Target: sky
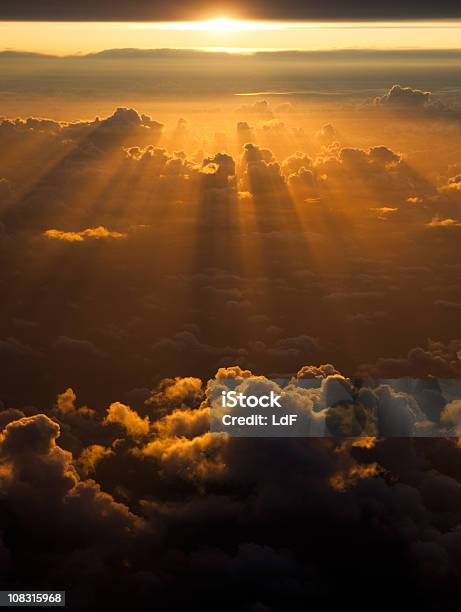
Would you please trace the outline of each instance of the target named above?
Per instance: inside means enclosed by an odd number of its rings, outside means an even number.
[[[303,0],[256,0],[250,3],[239,0],[175,0],[165,3],[149,0],[116,0],[112,2],[79,0],[71,2],[19,0],[15,2],[0,2],[0,49],[49,53],[58,55],[90,53],[112,48],[182,48],[224,50],[232,52],[248,52],[254,50],[278,50],[282,49],[315,50],[354,48],[395,49],[437,49],[458,48],[461,40],[461,11],[459,3],[452,0],[442,0],[436,3],[425,0],[406,0],[395,2],[326,0],[320,3]]]
[[[183,93],[197,74],[175,75],[170,63],[154,85],[169,82],[168,117],[153,95],[149,110],[122,107],[120,91],[133,83],[106,61],[84,61],[86,81],[75,76],[77,60],[28,61],[11,66],[18,96],[2,78],[3,100],[14,99],[14,120],[0,120],[0,377],[0,572],[5,590],[32,583],[38,589],[66,589],[66,610],[186,610],[197,600],[203,610],[271,610],[363,610],[373,600],[377,612],[391,609],[458,612],[461,547],[461,432],[461,400],[448,379],[461,379],[459,316],[461,309],[461,113],[458,105],[441,101],[433,92],[395,85],[354,102],[276,98],[232,98],[227,105],[208,100],[219,79],[206,65],[208,85],[199,103]],[[331,438],[236,438],[209,433],[212,392],[226,379],[245,393],[273,389],[282,376],[292,381],[282,394],[291,411],[304,407],[314,427],[334,433]],[[118,83],[109,112],[78,121],[88,97],[98,101],[112,78]],[[68,96],[77,108],[70,123],[50,120],[49,110],[64,108]],[[396,421],[406,436],[445,433],[444,438],[397,438]],[[58,63],[68,69],[47,78],[41,66]],[[375,87],[375,65],[363,77],[366,87]],[[244,58],[239,58],[235,87],[241,87]],[[338,432],[370,435],[338,440]],[[38,104],[50,87],[56,98]],[[30,116],[18,109],[23,99],[30,105]],[[394,386],[377,382],[407,376]]]
[[[112,21],[152,21],[206,19],[222,14],[229,14],[234,18],[258,19],[305,20],[401,19],[452,18],[461,17],[461,8],[457,0],[442,0],[435,2],[428,0],[403,0],[399,2],[391,2],[352,0],[346,2],[339,0],[325,0],[318,2],[303,0],[255,0],[250,3],[243,0],[219,0],[218,2],[209,0],[171,0],[167,3],[150,0],[114,0],[110,3],[105,0],[76,0],[69,2],[25,0],[7,1],[3,0],[0,4],[0,19],[11,20],[46,20],[69,21],[76,20],[89,21],[93,20]]]
[[[61,55],[96,52],[104,49],[119,48],[184,48],[241,51],[282,49],[319,50],[346,48],[402,49],[413,48],[438,49],[459,48],[461,38],[461,20],[415,21],[390,21],[318,22],[250,21],[220,16],[210,19],[195,21],[153,22],[68,22],[0,21],[1,50],[28,51]]]
[[[461,10],[455,2],[347,0],[228,0],[169,0],[0,0],[0,48],[65,55],[126,48],[87,57],[47,57],[0,52],[0,589],[66,590],[66,609],[72,612],[190,610],[199,601],[201,612],[269,611],[363,609],[458,612],[461,574],[461,92]],[[210,410],[224,385],[249,395],[273,392],[283,395],[282,408],[307,420],[309,434],[326,438],[239,438],[210,432]],[[231,55],[159,47],[224,50],[301,49],[306,51]],[[407,51],[308,52],[349,47]]]

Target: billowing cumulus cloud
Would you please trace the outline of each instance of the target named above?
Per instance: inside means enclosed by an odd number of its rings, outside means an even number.
[[[155,424],[139,436],[108,429],[103,413],[90,416],[96,427],[110,435],[105,444],[89,443],[75,454],[65,449],[59,422],[38,411],[26,418],[17,413],[3,429],[0,440],[2,513],[15,512],[14,524],[6,522],[0,560],[3,568],[14,567],[19,578],[32,570],[37,580],[46,575],[52,582],[65,579],[69,606],[98,610],[98,600],[125,601],[127,586],[143,585],[143,589],[130,590],[130,598],[141,611],[165,601],[182,603],[184,588],[189,598],[201,592],[203,607],[211,607],[216,595],[204,589],[213,574],[221,590],[230,588],[230,609],[255,604],[270,572],[276,582],[286,575],[291,578],[263,591],[265,606],[288,598],[300,606],[308,597],[324,598],[322,583],[334,574],[349,582],[356,574],[349,562],[365,554],[374,567],[365,590],[371,594],[380,583],[375,571],[380,567],[396,578],[403,569],[410,575],[411,587],[428,597],[439,581],[430,568],[441,555],[444,559],[445,583],[450,590],[457,582],[458,539],[454,536],[459,519],[460,490],[456,465],[460,450],[456,439],[425,440],[361,438],[356,440],[262,439],[237,439],[209,433],[208,402],[216,384],[233,381],[235,388],[253,392],[264,391],[276,383],[236,366],[220,370],[206,386],[207,396],[199,407],[196,394],[200,386],[192,379],[169,380],[158,387]],[[291,409],[310,409],[313,420],[338,426],[337,419],[355,403],[374,413],[384,428],[392,414],[400,415],[411,430],[416,414],[423,409],[425,393],[438,391],[430,379],[416,394],[383,386],[357,389],[331,365],[305,365],[283,392]],[[129,405],[108,408],[118,424],[143,421]],[[448,427],[457,427],[460,407],[452,400],[440,411],[440,421]],[[59,395],[60,414],[70,414],[78,404],[74,393],[68,390]],[[174,394],[182,407],[162,410],[161,388],[166,406]],[[369,540],[381,543],[377,550],[361,544],[364,529]],[[324,542],[335,531],[331,554],[324,556]],[[305,577],[305,564],[316,568],[316,578]],[[27,545],[27,564],[17,564]],[[386,599],[399,594],[392,584]],[[113,581],[120,571],[123,575],[123,585]],[[436,596],[449,606],[451,596]],[[46,542],[47,555],[38,554]],[[315,523],[315,533],[305,524]],[[399,557],[399,568],[390,562]],[[296,386],[309,381],[315,386]],[[335,406],[330,418],[324,414]]]
[[[415,88],[402,86],[398,84],[394,84],[385,94],[374,99],[374,104],[377,108],[405,114],[411,117],[412,114],[435,118],[450,119],[457,121],[461,118],[457,105],[444,102],[430,91],[425,91]]]
[[[128,435],[137,436],[145,436],[149,431],[149,420],[146,416],[143,420],[139,415],[128,406],[116,401],[109,406],[104,422],[108,424],[118,424],[125,430]]]
[[[430,102],[431,96],[431,92],[405,87],[395,84],[391,88],[384,96],[375,99],[375,104],[380,105],[408,108],[423,108]]]
[[[80,480],[71,453],[62,449],[56,442],[60,432],[60,426],[44,414],[36,414],[10,422],[4,429],[0,443],[0,453],[4,474],[1,487],[2,496],[8,500],[11,510],[15,512],[23,535],[27,536],[30,551],[38,551],[51,534],[72,551],[73,562],[79,565],[79,557],[92,547],[94,552],[110,546],[110,540],[117,532],[122,544],[143,530],[143,521],[130,512],[126,506],[117,502],[107,493],[102,492],[98,484],[90,480]],[[53,556],[58,554],[59,547],[49,542],[49,550]],[[34,514],[30,514],[30,504],[34,504]]]

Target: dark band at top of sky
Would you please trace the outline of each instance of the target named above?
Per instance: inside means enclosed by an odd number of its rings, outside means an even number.
[[[223,15],[230,17],[242,19],[317,20],[380,20],[457,18],[461,17],[461,3],[457,0],[405,0],[395,1],[371,0],[367,1],[357,0],[254,0],[250,3],[246,0],[170,0],[162,2],[155,0],[81,0],[64,1],[60,0],[0,0],[0,20],[43,20],[66,21],[153,21],[205,19]]]

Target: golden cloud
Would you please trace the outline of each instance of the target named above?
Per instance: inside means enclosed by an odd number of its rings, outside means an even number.
[[[88,228],[82,231],[76,232],[68,232],[56,229],[49,229],[44,232],[44,236],[48,238],[53,239],[70,242],[81,242],[87,239],[103,239],[110,238],[117,239],[126,237],[126,233],[123,233],[109,230],[103,226],[99,226],[94,228]]]

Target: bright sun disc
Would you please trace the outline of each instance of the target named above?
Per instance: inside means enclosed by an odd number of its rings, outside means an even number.
[[[216,33],[226,33],[246,31],[265,30],[272,30],[287,27],[287,24],[259,21],[251,21],[222,17],[210,18],[212,19],[183,22],[167,22],[151,24],[151,27],[158,29],[171,30],[215,32]]]
[[[231,19],[222,17],[208,20],[201,22],[201,25],[203,25],[203,29],[207,31],[218,32],[228,32],[239,31],[244,29],[244,22],[235,19]]]

